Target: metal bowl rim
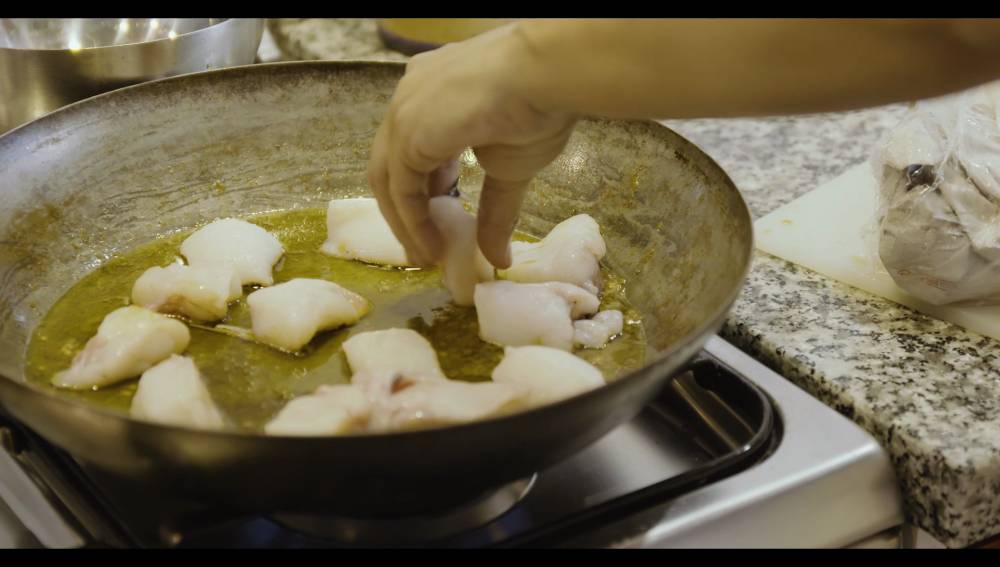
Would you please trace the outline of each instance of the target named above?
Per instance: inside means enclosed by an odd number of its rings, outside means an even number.
[[[167,42],[176,42],[184,38],[190,38],[191,36],[215,29],[224,24],[236,20],[236,18],[220,18],[219,21],[200,28],[177,35],[173,38],[166,37],[150,41],[142,41],[120,44],[89,47],[82,47],[77,49],[65,48],[53,48],[47,49],[18,47],[0,46],[0,52],[6,51],[24,53],[65,53],[74,55],[78,55],[82,53],[91,53],[103,50],[109,50],[130,47],[161,44]]]

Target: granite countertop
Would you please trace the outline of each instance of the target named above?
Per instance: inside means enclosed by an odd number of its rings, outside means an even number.
[[[1000,362],[996,342],[842,284],[769,255],[758,252],[745,287],[724,328],[722,336],[767,364],[790,380],[862,426],[884,445],[894,462],[910,520],[950,547],[966,546],[1000,533]],[[855,112],[781,118],[667,121],[667,125],[699,145],[731,175],[757,218],[811,190],[865,159],[884,130],[894,125],[905,109],[899,105]],[[373,22],[364,20],[284,21],[271,22],[277,43],[294,59],[402,59],[379,45]]]

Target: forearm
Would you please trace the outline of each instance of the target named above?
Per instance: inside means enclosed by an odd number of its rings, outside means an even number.
[[[743,116],[830,111],[924,98],[966,88],[1000,76],[1000,22],[960,22],[921,20],[575,20],[526,20],[518,24],[526,62],[517,79],[528,100],[542,110],[561,111],[621,118],[677,118],[719,116]]]

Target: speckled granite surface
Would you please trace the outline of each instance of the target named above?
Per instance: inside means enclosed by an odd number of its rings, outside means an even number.
[[[864,427],[882,443],[893,459],[911,520],[948,546],[966,546],[1000,533],[1000,360],[996,342],[842,284],[766,254],[757,254],[749,279],[721,335]],[[892,126],[904,109],[891,107],[844,114],[762,120],[713,120],[668,122],[669,126],[701,146],[726,169],[743,192],[755,216],[763,215],[863,161],[883,130]]]
[[[724,329],[722,335],[865,428],[884,444],[894,460],[911,520],[948,546],[964,546],[1000,533],[1000,360],[996,342],[922,315],[765,254],[758,254],[746,286]],[[772,119],[667,121],[668,125],[703,148],[722,165],[742,190],[756,218],[805,193],[866,158],[883,131],[897,121],[904,108],[895,106],[848,113]],[[321,59],[401,57],[380,47],[371,21],[283,21],[271,27],[278,42],[292,58]]]
[[[368,19],[270,19],[267,28],[278,46],[285,54],[287,58],[308,60],[323,59],[384,60],[405,61],[408,57],[384,47],[377,36],[376,20]]]

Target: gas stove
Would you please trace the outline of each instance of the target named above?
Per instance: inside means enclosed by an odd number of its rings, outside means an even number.
[[[21,537],[22,543],[54,547],[296,548],[332,547],[786,547],[899,546],[903,521],[900,496],[886,452],[864,431],[722,339],[713,337],[689,372],[666,385],[658,397],[636,417],[576,456],[552,468],[494,490],[461,507],[425,517],[372,519],[276,514],[242,515],[195,502],[162,501],[154,494],[134,489],[78,462],[12,420],[0,420],[0,437],[6,450],[0,453],[0,497],[33,537]]]

